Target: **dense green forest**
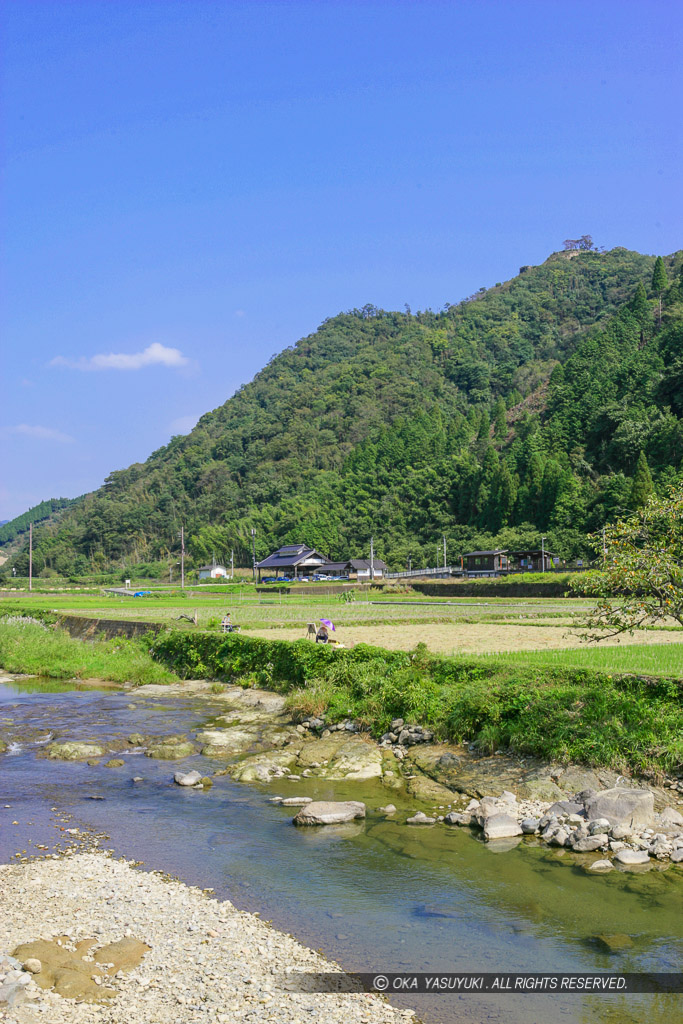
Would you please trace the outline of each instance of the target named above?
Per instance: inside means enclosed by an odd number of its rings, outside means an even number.
[[[0,546],[8,544],[20,534],[27,532],[31,523],[38,523],[48,518],[54,513],[72,504],[72,499],[58,498],[53,498],[44,501],[29,509],[24,513],[5,523],[0,527]]]
[[[549,548],[568,560],[588,552],[586,534],[680,476],[683,451],[683,251],[658,259],[619,248],[609,251],[556,252],[540,266],[520,268],[519,276],[436,312],[389,312],[369,306],[327,319],[316,332],[280,354],[221,407],[204,415],[190,434],[176,437],[142,463],[111,473],[103,487],[55,515],[35,532],[36,569],[69,573],[178,557],[180,525],[184,524],[190,553],[198,561],[235,552],[236,564],[251,564],[251,528],[255,526],[258,558],[282,543],[304,541],[334,558],[364,554],[373,535],[376,552],[393,567],[435,563],[437,543],[445,533],[451,558],[475,546],[537,544],[544,533]],[[24,551],[12,560],[21,572],[27,557]]]

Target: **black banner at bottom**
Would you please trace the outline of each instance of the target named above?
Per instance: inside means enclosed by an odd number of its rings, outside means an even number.
[[[605,972],[564,973],[560,972],[534,973],[519,972],[487,973],[466,972],[402,973],[288,973],[286,988],[309,992],[351,992],[355,991],[415,994],[475,994],[587,993],[594,994],[683,993],[683,973],[629,973]]]

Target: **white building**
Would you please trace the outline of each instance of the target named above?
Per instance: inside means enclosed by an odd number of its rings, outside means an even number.
[[[198,571],[199,579],[213,579],[228,578],[229,574],[227,570],[224,566],[217,564],[214,559],[213,564],[201,566]]]

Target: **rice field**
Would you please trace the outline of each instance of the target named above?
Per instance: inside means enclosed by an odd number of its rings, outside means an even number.
[[[338,595],[257,595],[251,587],[241,587],[230,593],[204,595],[188,590],[186,594],[161,592],[140,599],[102,594],[63,593],[11,595],[0,597],[0,616],[4,605],[13,610],[35,608],[99,618],[147,620],[193,630],[193,625],[178,616],[197,613],[199,629],[217,629],[221,617],[227,610],[246,635],[288,640],[304,638],[308,625],[325,616],[336,624],[335,636],[346,646],[367,643],[392,649],[409,650],[422,642],[434,653],[457,656],[502,658],[508,662],[529,665],[569,665],[617,672],[626,671],[683,676],[683,630],[674,627],[646,630],[588,645],[580,639],[581,623],[593,603],[588,599],[536,598],[451,599],[447,601],[415,595],[358,595],[353,602],[343,602]]]
[[[588,649],[577,633],[578,626],[522,625],[516,622],[474,622],[430,623],[403,625],[388,623],[372,626],[343,625],[336,621],[335,637],[343,644],[350,647],[358,643],[366,643],[398,650],[411,650],[419,643],[425,643],[432,652],[450,655],[472,655],[506,653],[528,664],[529,652],[542,653],[565,649]],[[679,672],[683,672],[683,630],[642,630],[633,634],[601,641],[600,650],[605,646],[610,650],[626,646],[666,645],[677,646],[677,655],[681,663]],[[305,635],[304,629],[291,627],[263,629],[249,627],[244,634],[272,639],[295,640]],[[608,664],[611,657],[610,653],[605,656]]]

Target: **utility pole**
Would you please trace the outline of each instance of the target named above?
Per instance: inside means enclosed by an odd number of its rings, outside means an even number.
[[[229,578],[233,579],[234,577],[234,549],[231,549],[231,577]]]
[[[29,591],[33,590],[32,589],[33,563],[33,526],[32,521],[29,526]]]
[[[446,567],[447,563],[447,555],[446,538],[444,534],[443,539],[443,550],[444,564],[444,568]]]
[[[410,554],[408,557],[408,571],[410,572],[412,569],[412,560]]]
[[[374,539],[375,538],[371,537],[370,542],[370,577],[371,581],[374,580]]]
[[[544,543],[546,538],[543,535],[541,539],[542,543],[542,562],[541,571],[545,573],[545,556]]]
[[[603,562],[607,561],[606,560],[606,546],[605,531],[605,527],[603,524],[602,533],[602,542],[603,558]]]
[[[185,583],[185,573],[184,564],[185,556],[184,533],[184,526],[181,526],[181,589],[184,589]]]
[[[253,526],[251,529],[252,543],[253,567],[253,582],[256,583],[256,561],[255,542],[256,530]]]

